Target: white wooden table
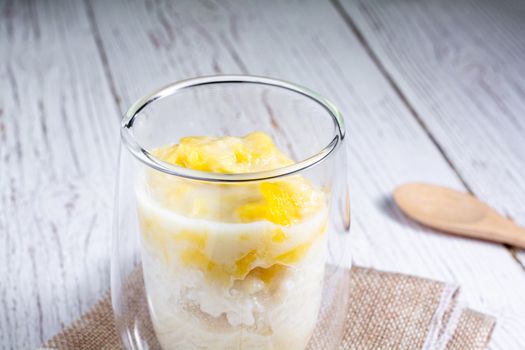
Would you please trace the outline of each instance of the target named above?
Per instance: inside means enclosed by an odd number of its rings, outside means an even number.
[[[521,224],[525,224],[525,0],[454,0],[432,1],[389,0],[189,1],[136,0],[132,1],[0,1],[0,348],[5,349],[32,349],[88,309],[109,287],[109,253],[114,177],[119,140],[118,125],[120,115],[135,99],[166,83],[193,76],[224,73],[244,73],[273,76],[306,85],[331,98],[345,114],[349,138],[353,208],[353,257],[357,264],[418,275],[460,284],[468,305],[498,317],[491,349],[525,349],[525,253],[505,246],[459,238],[434,232],[408,221],[391,202],[391,192],[397,185],[411,181],[432,182],[470,191]]]

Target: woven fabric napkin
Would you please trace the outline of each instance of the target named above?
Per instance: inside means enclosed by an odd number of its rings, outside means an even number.
[[[384,272],[368,268],[355,267],[350,272],[349,289],[351,300],[348,306],[346,324],[339,350],[422,349],[467,350],[484,349],[488,343],[496,321],[493,317],[460,306],[457,301],[459,293],[458,287],[435,281],[396,273]],[[114,324],[110,297],[109,293],[79,319],[55,336],[44,345],[44,349],[84,350],[123,349]],[[323,332],[323,322],[329,322],[329,315],[321,315],[321,321],[314,333],[308,349],[329,350],[319,335]]]

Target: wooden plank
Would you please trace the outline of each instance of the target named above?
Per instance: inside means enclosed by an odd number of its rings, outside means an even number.
[[[402,90],[420,118],[437,140],[475,194],[520,224],[525,225],[525,122],[525,54],[525,23],[522,19],[525,14],[525,2],[517,0],[491,1],[444,0],[439,2],[425,1],[415,3],[410,1],[383,2],[377,1],[346,1],[344,5],[385,68]],[[525,251],[517,253],[525,266]]]
[[[496,315],[500,320],[492,341],[495,348],[519,348],[525,306],[522,301],[525,290],[525,278],[521,269],[502,246],[447,236],[426,230],[406,220],[394,206],[389,198],[394,186],[409,181],[431,181],[462,189],[462,184],[367,54],[354,35],[344,23],[334,8],[322,2],[312,0],[280,2],[189,1],[169,2],[132,1],[124,3],[93,1],[97,26],[115,83],[115,90],[125,105],[157,86],[177,79],[194,75],[243,72],[281,77],[310,87],[333,99],[344,112],[348,127],[351,170],[349,176],[353,189],[353,252],[356,263],[456,282],[462,285],[466,299],[472,306]]]
[[[90,307],[109,286],[109,250],[113,179],[118,138],[118,115],[102,70],[84,7],[62,1],[58,7],[55,2],[3,2],[0,11],[0,157],[0,349],[31,349],[75,319]]]

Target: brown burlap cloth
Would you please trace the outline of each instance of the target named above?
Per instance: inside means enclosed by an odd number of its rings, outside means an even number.
[[[485,349],[489,340],[496,321],[493,317],[460,306],[457,301],[459,291],[458,287],[422,278],[395,273],[383,272],[368,268],[353,267],[349,281],[349,292],[351,296],[348,306],[346,324],[339,349],[430,349],[460,350]],[[45,344],[44,348],[55,349],[80,350],[123,349],[115,328],[110,298],[108,294],[78,320],[55,336]],[[309,349],[328,349],[319,336],[323,329],[322,320],[310,343]],[[329,321],[329,312],[321,318]]]

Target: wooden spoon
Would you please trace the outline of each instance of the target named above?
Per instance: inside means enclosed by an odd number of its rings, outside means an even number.
[[[459,235],[513,245],[525,249],[525,228],[518,226],[470,194],[464,193],[440,186],[418,183],[410,183],[398,187],[394,192],[394,200],[406,215],[420,223],[433,228]]]

